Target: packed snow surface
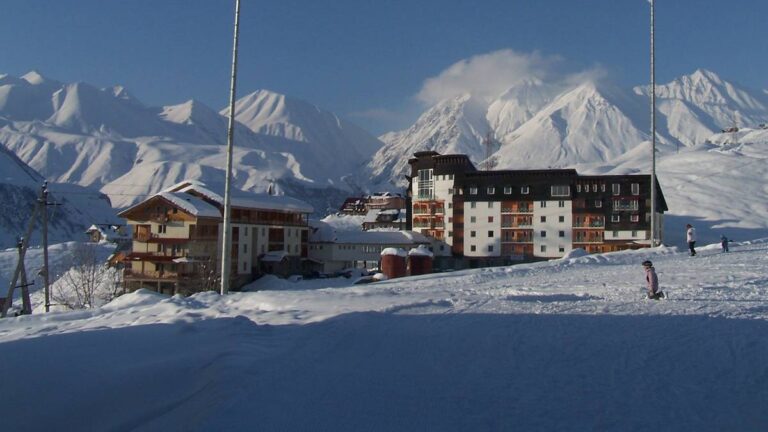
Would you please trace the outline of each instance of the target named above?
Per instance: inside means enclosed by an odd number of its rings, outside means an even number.
[[[349,279],[323,279],[295,282],[265,276],[250,287],[251,291],[223,296],[210,292],[187,297],[167,297],[143,290],[123,296],[97,310],[44,314],[0,320],[0,353],[7,372],[1,385],[3,430],[352,430],[698,430],[766,430],[768,426],[768,277],[768,240],[734,243],[730,253],[720,253],[718,245],[701,247],[696,258],[674,248],[579,256],[547,262],[412,277],[352,286]],[[668,300],[645,300],[642,260],[653,260]]]

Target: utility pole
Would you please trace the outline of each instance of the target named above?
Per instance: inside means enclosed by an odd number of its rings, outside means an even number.
[[[34,228],[36,218],[41,206],[41,202],[39,199],[35,204],[32,214],[29,220],[25,236],[21,238],[18,246],[19,250],[19,260],[9,285],[8,293],[0,311],[0,317],[6,317],[12,302],[15,289],[20,278],[22,279],[22,290],[26,289],[26,273],[24,265],[24,260],[29,241],[29,239]]]
[[[655,0],[650,0],[650,52],[651,86],[651,147],[652,157],[651,182],[650,200],[651,198],[651,214],[650,223],[651,234],[650,238],[651,242],[651,247],[657,247],[657,232],[656,187],[656,111],[655,64]]]
[[[223,211],[223,217],[221,275],[221,295],[227,294],[229,290],[229,281],[231,254],[231,221],[230,217],[231,209],[231,189],[233,140],[234,136],[234,129],[236,81],[239,27],[240,5],[240,0],[236,0],[235,5],[235,15],[233,45],[231,79],[229,106],[229,115],[227,141],[227,162]]]
[[[42,273],[44,284],[44,293],[45,311],[47,314],[50,310],[50,298],[49,275],[48,237],[48,214],[47,207],[52,204],[48,202],[48,192],[47,181],[42,185],[41,196],[42,224],[43,259],[43,269]]]

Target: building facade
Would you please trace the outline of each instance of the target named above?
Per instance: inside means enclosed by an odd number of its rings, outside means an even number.
[[[435,152],[418,152],[409,162],[411,167],[409,219],[412,229],[450,244],[454,256],[483,259],[489,264],[562,257],[576,247],[590,252],[605,252],[650,246],[650,175],[583,176],[571,169],[478,171],[466,155],[441,155]],[[663,213],[668,209],[657,181],[657,214],[659,222],[656,239],[660,239],[663,231]]]
[[[120,213],[131,227],[133,234],[131,251],[125,258],[124,282],[126,291],[147,288],[167,294],[186,294],[218,288],[221,258],[222,197],[209,189],[203,183],[187,181],[171,187]],[[271,252],[281,251],[287,260],[287,271],[301,272],[301,258],[308,255],[308,215],[314,210],[307,203],[287,197],[238,193],[233,194],[231,204],[232,238],[231,261],[231,286],[236,289],[272,267],[263,264],[260,259]]]

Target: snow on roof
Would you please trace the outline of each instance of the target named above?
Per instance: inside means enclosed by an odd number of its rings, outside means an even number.
[[[336,236],[334,227],[330,224],[323,221],[311,220],[309,222],[310,231],[309,232],[309,241],[314,243],[325,242],[333,242]]]
[[[394,255],[395,256],[406,257],[407,255],[405,250],[401,248],[396,248],[390,247],[382,250],[380,254],[382,256],[390,256]]]
[[[377,221],[377,218],[381,210],[377,209],[369,209],[363,219],[364,224],[365,223],[372,223]]]
[[[423,245],[418,246],[418,247],[410,249],[408,253],[409,256],[424,256],[433,257],[434,255],[428,248]]]
[[[289,254],[285,251],[273,251],[267,253],[262,256],[260,260],[266,262],[280,262]]]
[[[231,200],[231,206],[241,208],[271,210],[289,211],[307,213],[312,213],[315,209],[310,205],[303,201],[283,195],[276,195],[249,193],[241,191],[232,191]],[[223,206],[224,197],[210,189],[204,184],[198,181],[181,182],[177,186],[178,191],[188,193],[195,192]]]
[[[165,199],[187,212],[195,216],[203,217],[221,218],[221,213],[218,208],[201,199],[185,193],[179,192],[161,192],[156,195]]]
[[[359,232],[341,232],[336,234],[336,243],[355,244],[377,244],[381,245],[388,244],[427,244],[432,242],[429,238],[419,233],[411,231],[361,231]]]

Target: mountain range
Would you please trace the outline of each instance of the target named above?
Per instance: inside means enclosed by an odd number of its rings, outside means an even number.
[[[434,150],[443,153],[466,153],[480,167],[483,162],[496,168],[551,168],[572,167],[584,173],[648,172],[650,167],[648,86],[625,88],[597,79],[574,82],[550,82],[527,78],[513,84],[496,96],[488,97],[468,93],[441,101],[430,107],[409,128],[374,137],[358,127],[310,103],[262,89],[237,99],[234,162],[234,185],[240,189],[261,192],[270,187],[310,202],[322,214],[335,210],[345,196],[369,190],[398,190],[407,184],[407,160],[415,151]],[[183,179],[198,179],[215,186],[224,183],[227,108],[217,111],[195,100],[163,107],[147,107],[122,87],[97,88],[85,83],[63,83],[32,72],[20,77],[0,74],[0,144],[48,180],[97,189],[110,197],[115,207],[123,208]],[[710,221],[735,220],[741,216],[709,204],[707,212],[674,203],[689,203],[686,196],[706,193],[705,186],[684,184],[704,166],[712,170],[746,163],[745,175],[764,175],[757,163],[768,141],[758,126],[768,122],[768,94],[735,85],[706,70],[699,70],[657,87],[657,143],[659,176],[673,214]],[[758,221],[764,210],[735,224],[763,229],[767,223]],[[753,199],[768,201],[767,192],[755,186]],[[720,130],[739,125],[741,133],[720,134]],[[730,182],[724,181],[708,186],[720,190]],[[486,136],[494,138],[483,145]]]

